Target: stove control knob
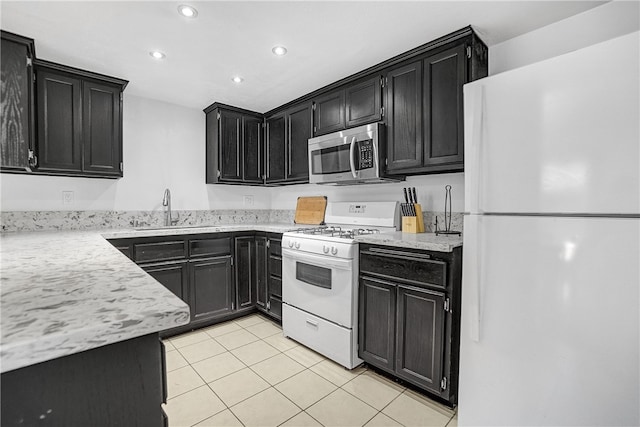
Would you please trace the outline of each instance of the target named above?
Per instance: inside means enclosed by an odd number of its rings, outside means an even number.
[[[295,247],[296,249],[300,249],[300,244],[299,242],[295,242]]]
[[[323,246],[323,250],[324,254],[328,254],[330,249],[330,248],[324,245]]]
[[[337,256],[338,250],[336,247],[331,247],[331,254],[335,256],[336,254]]]
[[[289,241],[288,244],[289,248],[293,248],[294,244],[293,241]]]

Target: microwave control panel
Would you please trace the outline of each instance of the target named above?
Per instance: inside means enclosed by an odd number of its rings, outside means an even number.
[[[374,167],[373,152],[373,141],[370,139],[358,142],[358,151],[359,152],[357,169],[360,170],[366,169]]]

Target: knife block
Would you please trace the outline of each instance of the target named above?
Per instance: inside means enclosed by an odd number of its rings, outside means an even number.
[[[417,216],[406,216],[402,217],[402,232],[411,233],[423,233],[425,230],[423,217],[420,204],[413,204]]]

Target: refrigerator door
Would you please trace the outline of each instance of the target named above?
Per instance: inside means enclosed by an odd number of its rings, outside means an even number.
[[[464,225],[463,274],[459,393],[459,425],[566,426],[640,425],[640,369],[640,290],[640,219],[621,219],[466,215]]]
[[[634,214],[640,214],[640,88],[639,33],[637,32],[574,52],[467,84],[464,88],[465,130],[465,211],[472,213],[492,212],[501,213]]]

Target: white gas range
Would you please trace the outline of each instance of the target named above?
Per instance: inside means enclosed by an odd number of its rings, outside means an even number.
[[[354,238],[359,235],[397,230],[399,223],[398,202],[334,202],[327,205],[325,220],[330,225],[313,228],[304,228],[284,233],[282,241],[282,280],[283,306],[282,323],[284,335],[297,341],[350,369],[364,362],[357,356],[358,276],[359,271],[358,245]]]

